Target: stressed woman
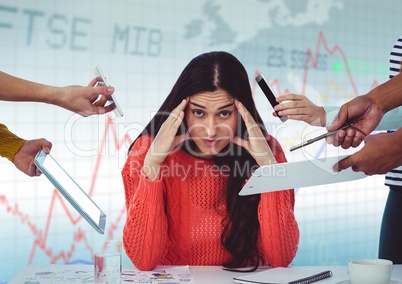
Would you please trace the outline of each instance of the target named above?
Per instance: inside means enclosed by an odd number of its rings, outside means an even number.
[[[130,147],[128,158],[122,172],[125,190],[127,217],[123,235],[125,252],[139,270],[151,270],[157,265],[221,265],[231,268],[268,264],[272,266],[288,266],[295,256],[298,247],[299,233],[294,214],[294,191],[290,190],[247,196],[238,196],[242,186],[258,166],[287,161],[278,142],[268,134],[254,104],[246,70],[234,56],[225,52],[209,52],[196,57],[186,66],[156,115]]]

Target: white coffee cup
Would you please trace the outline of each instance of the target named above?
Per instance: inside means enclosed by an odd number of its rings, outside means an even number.
[[[391,279],[392,270],[393,266],[393,262],[389,260],[383,259],[359,259],[357,260],[352,260],[348,262],[348,268],[349,280],[351,284],[388,284]]]

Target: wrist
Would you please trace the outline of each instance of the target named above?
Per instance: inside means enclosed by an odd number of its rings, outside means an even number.
[[[388,105],[384,96],[382,99],[379,93],[381,92],[377,89],[374,89],[365,95],[371,102],[371,104],[378,108],[382,110],[383,113],[387,112],[389,109]]]
[[[61,87],[55,87],[49,86],[46,92],[46,98],[43,99],[45,100],[44,102],[49,104],[56,105],[62,107],[64,104],[65,97],[64,95],[63,88]]]
[[[366,95],[369,100],[385,113],[394,108],[402,104],[402,98],[400,95],[400,91],[402,84],[402,75],[398,73],[398,75],[384,83],[373,89]]]
[[[269,152],[271,153],[267,153],[267,155],[262,156],[259,158],[257,157],[256,161],[259,166],[264,166],[268,165],[277,164],[276,158],[275,157],[271,151]]]
[[[147,179],[152,181],[156,181],[159,180],[161,176],[160,171],[160,165],[150,165],[144,164],[142,168],[142,172]]]
[[[319,115],[319,120],[320,120],[319,122],[321,127],[322,127],[326,126],[327,120],[327,115],[325,110],[324,107],[319,107],[318,111]]]
[[[148,153],[146,157],[145,158],[144,163],[142,169],[143,174],[150,180],[155,181],[159,179],[160,179],[160,168],[162,166],[158,163],[153,161],[152,160]]]
[[[395,135],[396,140],[397,144],[401,143],[399,142],[402,141],[402,127],[392,133],[393,134]]]
[[[394,158],[397,162],[395,166],[400,166],[402,163],[402,151],[399,150],[400,141],[402,141],[402,128],[399,128],[399,129],[393,132],[388,134],[388,135],[392,136],[392,140],[390,140],[394,142],[389,143],[389,147],[394,147],[393,154],[394,152],[393,160]]]

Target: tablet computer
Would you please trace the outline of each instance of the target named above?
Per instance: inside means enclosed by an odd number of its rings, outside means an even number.
[[[67,200],[80,214],[93,228],[101,234],[104,233],[106,221],[106,215],[84,191],[50,154],[47,154],[41,149],[35,157],[34,163],[56,188]]]

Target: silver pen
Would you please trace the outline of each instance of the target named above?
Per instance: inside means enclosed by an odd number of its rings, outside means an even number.
[[[293,150],[299,149],[303,147],[311,144],[324,138],[331,136],[335,134],[340,130],[343,130],[347,128],[352,126],[352,124],[348,124],[334,131],[329,132],[308,140],[302,143],[297,145],[290,148],[290,151],[295,151]]]

